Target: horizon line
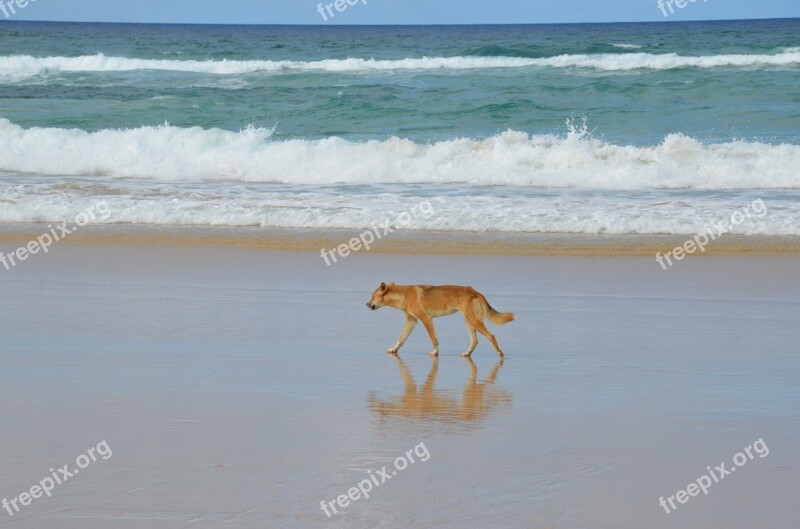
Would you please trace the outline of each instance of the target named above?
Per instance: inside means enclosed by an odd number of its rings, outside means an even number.
[[[527,22],[455,23],[385,24],[378,23],[372,24],[311,23],[307,24],[289,23],[245,23],[181,22],[140,22],[88,21],[39,20],[0,19],[0,23],[49,23],[72,24],[144,25],[175,25],[198,26],[244,26],[261,27],[272,26],[295,27],[442,27],[499,26],[589,25],[604,24],[671,24],[694,23],[760,21],[789,20],[800,20],[800,17],[769,17],[766,18],[697,19],[687,20],[661,20],[588,22]]]

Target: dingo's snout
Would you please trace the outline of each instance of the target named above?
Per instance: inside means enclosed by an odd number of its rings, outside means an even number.
[[[384,295],[386,292],[388,287],[385,282],[381,284],[372,295],[370,299],[366,304],[368,308],[374,311],[385,305],[384,299]]]

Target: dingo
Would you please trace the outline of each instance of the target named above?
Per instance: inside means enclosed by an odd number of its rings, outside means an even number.
[[[468,350],[461,354],[468,358],[475,349],[478,342],[476,331],[486,336],[490,340],[500,358],[504,356],[498,345],[494,335],[485,327],[483,320],[485,315],[491,323],[500,325],[513,321],[516,317],[511,313],[500,313],[491,307],[484,296],[471,287],[458,286],[400,285],[382,283],[372,295],[366,306],[372,310],[387,306],[405,311],[407,320],[400,337],[395,346],[386,352],[396,355],[420,319],[429,334],[434,348],[430,355],[437,356],[439,343],[433,324],[433,318],[452,314],[459,311],[464,315],[465,323],[470,334],[471,342]]]

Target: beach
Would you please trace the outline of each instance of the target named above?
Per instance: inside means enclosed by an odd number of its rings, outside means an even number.
[[[698,2],[691,7],[579,1],[548,6],[388,3],[225,5],[183,0],[155,7],[88,0],[73,5],[18,0],[0,22],[0,293],[0,529],[316,529],[787,529],[800,519],[796,491],[800,482],[800,326],[800,105],[800,17],[787,0],[737,6]],[[457,293],[468,323],[457,313],[434,320],[440,355],[432,358],[427,316],[450,311],[439,304],[441,292]],[[480,312],[505,326],[487,324],[506,356],[502,360],[483,334],[471,358],[463,357]],[[397,356],[389,353],[412,317],[379,304],[394,302],[406,291],[419,324]],[[471,286],[487,300],[466,289],[402,289],[403,285]],[[750,19],[710,20],[748,11]]]
[[[316,252],[259,250],[240,247],[82,244],[64,243],[2,274],[3,352],[0,460],[5,461],[2,496],[13,497],[102,440],[113,452],[16,514],[0,516],[0,525],[17,528],[186,527],[493,527],[742,528],[789,525],[800,515],[794,499],[800,462],[795,446],[800,411],[797,313],[800,297],[796,256],[726,256],[689,258],[665,272],[649,257],[503,256],[498,255],[359,253],[327,268]],[[385,353],[402,329],[403,314],[388,308],[372,313],[363,305],[380,281],[469,284],[485,293],[497,310],[515,311],[518,321],[492,329],[508,357],[500,363],[483,336],[471,362],[459,356],[469,340],[460,317],[436,319],[442,354],[432,360],[424,328],[415,332],[397,358]],[[668,515],[658,503],[761,438],[770,450]],[[430,453],[329,519],[320,507],[422,442]]]

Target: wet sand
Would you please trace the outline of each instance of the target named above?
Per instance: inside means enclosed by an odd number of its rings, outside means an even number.
[[[800,480],[800,355],[800,277],[796,255],[688,258],[664,272],[651,257],[560,257],[362,253],[327,268],[317,252],[268,251],[225,245],[170,247],[165,245],[79,244],[59,244],[8,271],[1,270],[0,421],[2,425],[0,499],[15,497],[104,439],[113,452],[12,517],[0,510],[0,525],[15,529],[198,528],[487,528],[744,529],[792,526],[800,516],[796,493]],[[397,358],[384,353],[402,329],[403,315],[388,308],[372,313],[363,305],[379,282],[469,284],[484,292],[496,309],[516,312],[519,321],[493,329],[508,358],[501,364],[483,337],[471,363],[459,356],[469,339],[459,316],[435,320],[442,347],[438,361],[426,356],[431,344],[420,325]],[[657,503],[761,438],[770,450],[668,515]],[[413,464],[328,520],[320,507],[421,442],[431,457]],[[18,245],[6,239],[0,249],[9,252]]]
[[[370,253],[470,255],[560,256],[649,256],[654,259],[657,252],[666,253],[692,239],[692,235],[681,234],[677,235],[652,234],[648,235],[605,235],[471,232],[397,230],[384,237],[379,229],[381,237],[374,241],[369,249]],[[323,249],[331,250],[359,235],[361,231],[332,229],[324,230],[249,227],[242,228],[203,226],[149,226],[116,225],[90,225],[77,229],[59,244],[106,245],[139,245],[177,247],[244,248],[248,249],[317,252]],[[723,235],[707,244],[703,252],[696,250],[691,257],[752,254],[800,256],[800,237]],[[47,224],[0,224],[0,244],[22,245],[49,231]]]

